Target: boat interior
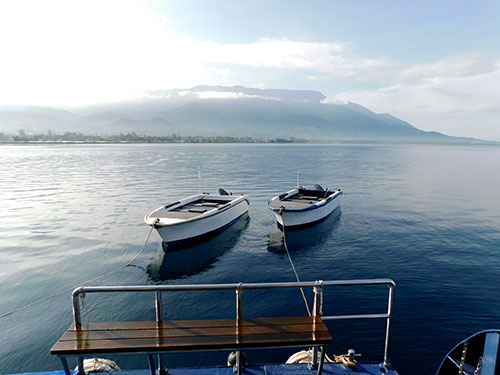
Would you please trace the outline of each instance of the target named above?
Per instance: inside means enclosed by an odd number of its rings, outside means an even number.
[[[213,196],[211,197],[204,197],[187,203],[178,207],[171,209],[166,208],[155,212],[150,215],[151,216],[161,218],[179,218],[186,219],[198,216],[207,212],[218,209],[227,204],[231,201],[226,197],[222,198]]]
[[[275,207],[277,208],[282,206],[286,208],[297,208],[301,209],[316,204],[317,202],[327,198],[334,194],[337,191],[333,190],[315,190],[299,189],[298,193],[286,197],[286,193],[279,197],[281,198],[272,202],[271,203],[271,207]]]

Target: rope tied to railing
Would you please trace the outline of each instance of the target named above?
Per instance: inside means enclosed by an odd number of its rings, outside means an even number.
[[[278,212],[282,219],[282,226],[283,238],[284,246],[288,256],[289,261],[296,278],[297,282],[301,283],[300,282],[299,276],[297,272],[289,251],[287,244],[286,237],[285,224],[284,213],[285,209],[284,206],[281,206]],[[303,289],[301,286],[300,289],[305,305],[307,311],[309,316],[312,316],[309,306],[308,302]]]

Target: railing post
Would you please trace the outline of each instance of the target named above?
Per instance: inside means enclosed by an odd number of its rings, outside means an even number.
[[[162,322],[162,292],[158,290],[156,290],[155,293],[155,303],[156,317],[156,321],[159,322],[157,323]]]
[[[235,290],[236,294],[236,320],[237,334],[240,335],[241,333],[241,329],[242,309],[242,294],[243,292],[242,287],[242,283],[240,282]]]
[[[78,356],[77,359],[77,375],[85,375],[84,367],[83,358],[82,356]]]
[[[322,296],[323,292],[323,280],[319,280],[315,282],[315,285],[313,289],[314,293],[314,299],[312,316],[319,316],[321,313]]]
[[[314,296],[313,309],[312,313],[313,319],[313,335],[315,334],[316,328],[316,317],[320,315],[320,298],[322,291],[323,286],[321,281],[316,280],[314,288],[313,286]],[[312,365],[315,369],[318,364],[318,347],[314,346],[312,349]]]
[[[156,320],[158,327],[162,322],[162,293],[160,290],[156,290],[155,293],[155,302]],[[158,374],[162,375],[166,374],[164,359],[162,354],[158,354]],[[162,340],[160,337],[157,339]]]
[[[75,293],[77,294],[73,294],[72,298],[73,310],[73,315],[74,319],[75,329],[80,329],[81,327],[81,317],[79,299],[80,293]]]
[[[389,343],[390,331],[390,326],[392,310],[393,295],[394,291],[394,287],[391,285],[389,285],[388,309],[387,313],[388,317],[387,318],[386,333],[384,351],[384,358],[383,365],[388,367],[389,363],[389,347],[390,341]]]
[[[241,281],[237,286],[235,291],[236,295],[236,340],[238,344],[242,333],[242,295],[243,293]],[[236,353],[236,374],[239,375],[241,374],[241,369],[242,365],[241,360],[241,351],[237,350]]]

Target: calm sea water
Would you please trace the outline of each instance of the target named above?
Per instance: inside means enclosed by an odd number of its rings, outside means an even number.
[[[93,145],[0,146],[0,316],[46,296],[54,297],[0,319],[0,373],[60,369],[60,362],[49,354],[50,348],[72,321],[70,293],[76,285],[122,285],[289,281],[295,280],[283,246],[282,235],[265,203],[273,196],[296,185],[296,174],[300,169],[304,186],[319,183],[328,188],[341,187],[344,191],[341,209],[316,226],[286,234],[290,251],[302,280],[327,280],[388,277],[397,281],[392,331],[391,362],[401,374],[434,373],[445,353],[462,338],[480,329],[500,327],[500,148],[486,147],[363,145]],[[163,204],[198,192],[197,168],[201,166],[203,190],[214,192],[220,187],[252,197],[249,214],[215,239],[182,251],[165,253],[155,231],[133,267],[123,267],[137,255],[151,229],[142,222],[145,213]],[[382,360],[384,321],[329,323],[334,339],[328,353],[341,354],[352,348],[363,354],[362,360]],[[191,292],[164,296],[165,318],[232,317],[234,313],[234,295],[225,293],[203,294]],[[154,318],[153,296],[133,294],[87,297],[89,319],[149,320]],[[329,291],[325,298],[324,314],[385,312],[386,288],[353,289]],[[307,313],[297,291],[271,293],[244,293],[244,316],[299,315]],[[199,353],[195,355],[168,355],[168,366],[223,364],[228,353]],[[270,352],[248,352],[249,362],[283,362],[294,350],[279,350]],[[144,357],[114,357],[123,368],[147,367]]]

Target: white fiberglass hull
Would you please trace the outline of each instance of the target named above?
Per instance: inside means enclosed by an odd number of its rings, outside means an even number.
[[[310,204],[302,208],[289,202],[284,202],[288,197],[293,196],[300,190],[294,189],[280,196],[276,196],[268,203],[268,207],[272,210],[279,226],[282,227],[296,227],[311,224],[319,221],[325,218],[340,206],[342,191],[339,189],[334,192],[330,197],[313,202],[307,202]]]
[[[237,199],[232,201],[228,207],[223,207],[215,212],[207,215],[202,215],[190,220],[173,220],[167,224],[153,224],[145,220],[148,224],[153,225],[164,242],[170,245],[189,241],[218,231],[228,227],[248,211],[249,205],[249,201],[246,196],[242,196]]]
[[[318,208],[308,211],[295,212],[293,211],[285,211],[280,215],[278,212],[274,212],[277,222],[281,226],[289,227],[307,225],[321,220],[325,218],[333,212],[333,211],[340,206],[340,196],[331,202],[323,207]]]

